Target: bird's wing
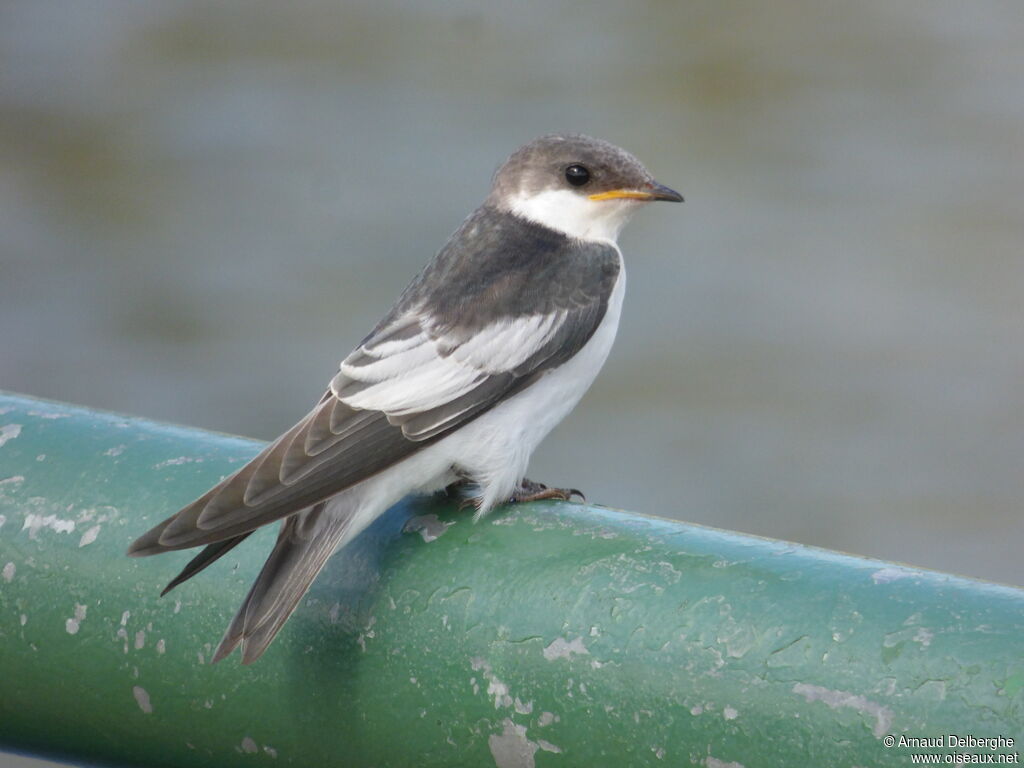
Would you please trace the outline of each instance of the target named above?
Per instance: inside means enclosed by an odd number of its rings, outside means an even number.
[[[343,362],[327,393],[307,416],[245,466],[134,542],[128,553],[137,556],[223,542],[311,506],[387,468],[501,402],[573,356],[593,334],[604,315],[619,270],[616,251],[602,259],[583,259],[577,267],[594,271],[590,277],[576,275],[557,303],[546,302],[545,311],[495,317],[491,322],[466,324],[458,314],[440,318],[429,310],[431,304],[408,292],[385,320]],[[222,546],[209,552],[212,558],[231,548]],[[202,557],[193,572],[213,561]],[[607,267],[613,254],[616,268]]]

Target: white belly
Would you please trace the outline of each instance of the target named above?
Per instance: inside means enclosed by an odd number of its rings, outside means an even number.
[[[601,323],[583,348],[572,359],[552,370],[526,389],[486,413],[438,443],[437,447],[457,466],[466,470],[481,487],[481,510],[485,512],[508,498],[524,475],[532,453],[543,439],[575,406],[589,388],[606,360],[617,332],[626,280],[620,254],[620,272]]]
[[[543,439],[575,406],[589,388],[606,360],[617,333],[626,281],[625,269],[620,255],[619,274],[600,325],[582,349],[570,360],[549,372],[527,388],[449,435],[386,470],[338,495],[329,503],[335,514],[356,514],[342,545],[356,535],[384,510],[411,492],[433,492],[456,479],[451,470],[456,466],[480,486],[480,515],[509,498],[525,474],[531,454]]]

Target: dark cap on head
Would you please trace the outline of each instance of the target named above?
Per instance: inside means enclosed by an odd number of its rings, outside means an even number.
[[[553,135],[541,136],[516,150],[495,173],[490,198],[496,202],[516,196],[530,197],[549,190],[570,190],[588,198],[607,193],[629,191],[638,193],[634,199],[682,201],[682,197],[675,192],[657,183],[653,177],[633,155],[608,142],[583,135]]]

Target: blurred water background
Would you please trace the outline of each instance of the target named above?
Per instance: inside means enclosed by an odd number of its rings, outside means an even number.
[[[356,1],[4,0],[0,3],[0,388],[268,439],[306,413],[344,356],[486,192],[493,168],[516,146],[543,132],[580,130],[628,147],[688,202],[641,211],[622,238],[630,279],[619,340],[593,391],[535,455],[534,479],[583,488],[594,502],[1021,584],[1024,564],[1024,10],[1020,1],[868,0],[850,4],[752,0],[523,3]]]

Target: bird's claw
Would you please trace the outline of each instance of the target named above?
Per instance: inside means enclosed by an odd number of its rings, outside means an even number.
[[[517,489],[509,499],[509,503],[520,503],[551,499],[565,501],[570,501],[574,496],[578,496],[581,501],[585,502],[586,498],[581,490],[573,488],[550,488],[544,484],[535,482],[524,478]]]

